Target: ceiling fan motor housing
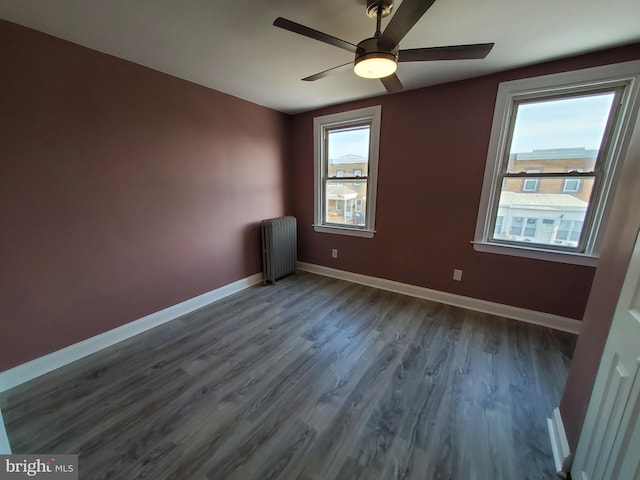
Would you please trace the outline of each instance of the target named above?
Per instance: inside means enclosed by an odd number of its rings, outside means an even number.
[[[389,74],[395,72],[395,64],[397,64],[398,52],[398,45],[392,49],[384,48],[379,45],[379,39],[376,37],[371,37],[360,42],[357,47],[354,65],[354,68],[357,74],[366,78],[380,78],[380,75],[375,74],[372,72],[368,76],[366,69],[362,66],[358,67],[361,62],[374,59],[384,62],[387,62],[390,66],[393,62],[393,70]]]

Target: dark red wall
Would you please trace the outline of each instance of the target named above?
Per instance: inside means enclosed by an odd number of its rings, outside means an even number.
[[[583,328],[577,343],[560,407],[561,415],[572,451],[574,451],[578,438],[610,327],[626,272],[640,227],[640,213],[638,209],[640,202],[640,119],[638,122],[623,168],[604,243],[603,251],[595,277],[584,317]]]
[[[261,271],[258,221],[284,213],[284,163],[289,119],[285,115],[215,91],[0,20],[0,371],[46,354],[216,288]]]
[[[636,45],[498,74],[340,105],[294,116],[291,127],[292,143],[291,162],[296,180],[292,186],[291,210],[299,219],[299,259],[303,261],[491,301],[582,320],[595,268],[476,252],[472,247],[496,95],[499,82],[640,58],[640,49]],[[378,104],[382,105],[382,115],[376,224],[377,233],[373,240],[313,232],[313,117]],[[452,281],[453,268],[464,270],[463,282]],[[331,248],[339,249],[338,259],[331,259]]]

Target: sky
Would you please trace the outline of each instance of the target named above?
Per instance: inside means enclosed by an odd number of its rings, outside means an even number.
[[[614,94],[610,93],[564,99],[521,104],[518,109],[510,153],[517,153],[530,152],[535,149],[564,148],[583,147],[587,149],[598,149],[602,138]]]
[[[328,149],[329,158],[337,158],[349,154],[353,154],[365,157],[368,157],[369,139],[369,127],[350,130],[331,131]]]

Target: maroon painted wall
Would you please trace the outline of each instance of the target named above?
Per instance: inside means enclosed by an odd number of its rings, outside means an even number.
[[[595,277],[584,317],[583,328],[577,343],[560,406],[561,414],[572,452],[575,449],[599,365],[628,265],[640,227],[640,213],[638,209],[640,202],[640,119],[638,119],[633,138],[623,168],[604,243],[603,251]]]
[[[640,58],[640,48],[636,45],[478,78],[350,103],[296,115],[292,120],[291,164],[296,180],[291,187],[291,210],[299,219],[299,259],[303,261],[472,297],[582,320],[595,268],[476,252],[472,247],[496,95],[499,82]],[[376,227],[377,235],[372,239],[313,232],[313,117],[378,104],[382,105],[382,111]],[[464,270],[463,282],[452,281],[453,268]],[[339,249],[339,259],[331,259],[331,248]]]
[[[258,221],[285,213],[283,180],[289,117],[272,110],[0,20],[0,299],[0,371],[46,354],[216,288],[261,271]]]

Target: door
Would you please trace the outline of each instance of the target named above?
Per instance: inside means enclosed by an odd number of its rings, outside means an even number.
[[[573,480],[640,480],[640,377],[639,373],[640,359],[640,235],[636,243],[618,302],[588,407],[587,412],[576,450],[575,459],[571,470]]]
[[[544,218],[546,219],[542,219],[542,222],[537,240],[538,243],[547,244],[551,244],[553,235],[555,228],[555,223],[556,223],[554,219],[548,219]]]

